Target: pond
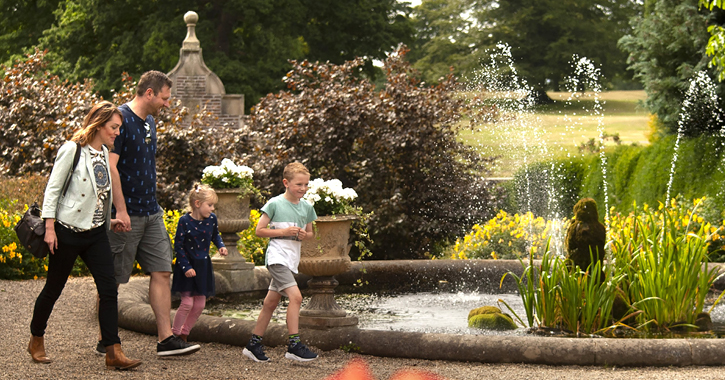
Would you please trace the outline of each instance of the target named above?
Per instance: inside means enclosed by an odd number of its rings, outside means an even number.
[[[469,328],[467,324],[467,317],[470,310],[483,306],[490,305],[499,307],[503,312],[513,316],[500,300],[505,301],[524,321],[526,316],[521,299],[518,294],[491,294],[471,292],[421,292],[404,294],[346,294],[336,295],[337,303],[350,314],[357,316],[359,320],[358,328],[365,329],[469,335],[503,335],[520,336],[527,335],[527,329],[521,328],[511,331],[494,331]],[[255,321],[262,306],[263,299],[248,299],[231,302],[222,298],[211,299],[204,313],[211,315],[236,318]],[[725,327],[725,304],[718,304],[711,313],[711,317],[716,327],[717,335],[722,336],[721,332]],[[282,302],[273,315],[272,322],[285,323],[286,303]],[[303,301],[303,309],[309,298],[305,297]]]

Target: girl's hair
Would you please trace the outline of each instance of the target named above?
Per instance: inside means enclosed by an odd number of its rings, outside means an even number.
[[[211,203],[215,203],[218,201],[218,197],[215,191],[209,186],[205,184],[195,183],[191,191],[190,191],[188,200],[189,202],[189,211],[193,211],[195,202],[198,200],[202,202],[206,201],[210,201]]]
[[[94,139],[97,132],[101,128],[115,115],[117,115],[122,118],[122,114],[115,105],[108,101],[101,101],[93,106],[90,111],[86,116],[83,121],[81,129],[75,132],[70,141],[78,142],[82,147],[87,145]],[[108,148],[113,150],[113,145]]]
[[[289,181],[293,180],[294,176],[297,174],[301,174],[310,175],[308,170],[302,163],[294,162],[287,165],[284,169],[283,178]]]

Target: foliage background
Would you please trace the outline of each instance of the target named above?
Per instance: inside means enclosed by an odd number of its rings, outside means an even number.
[[[663,132],[671,134],[677,133],[677,122],[682,104],[691,79],[699,71],[707,71],[714,80],[717,76],[715,69],[707,67],[710,59],[705,53],[709,36],[708,25],[725,23],[724,12],[712,12],[698,8],[698,0],[661,0],[648,2],[651,11],[635,17],[630,21],[634,31],[620,39],[619,46],[628,53],[629,69],[634,71],[635,78],[641,81],[648,95],[645,106],[661,120]],[[699,130],[696,134],[708,129],[718,130],[720,126],[712,125],[706,120],[693,120],[690,127]],[[720,83],[716,89],[722,103],[725,87]]]
[[[629,210],[634,203],[654,205],[665,199],[675,147],[676,136],[666,136],[647,146],[631,145],[620,145],[606,151],[609,206],[621,210]],[[532,165],[517,172],[515,178],[520,179],[528,175],[545,183],[552,183],[558,194],[569,195],[552,202],[551,194],[545,186],[531,186],[531,199],[541,200],[532,208],[536,216],[550,217],[555,212],[561,212],[560,216],[572,216],[572,206],[579,198],[590,197],[595,199],[600,210],[600,218],[604,217],[603,209],[605,204],[602,163],[598,155],[591,154],[564,160],[557,159]],[[701,136],[690,138],[683,138],[680,142],[671,192],[672,198],[680,194],[685,200],[707,196],[712,208],[710,222],[715,223],[717,217],[722,217],[724,194],[722,184],[725,179],[725,170],[723,163],[725,156],[725,139],[711,136]],[[521,194],[526,194],[525,182],[518,179],[508,193],[513,199],[520,199]],[[510,203],[510,212],[525,211],[527,205],[520,201]],[[541,167],[556,169],[545,173]],[[556,208],[544,207],[551,204],[560,205]]]
[[[359,0],[342,2],[331,0],[247,0],[213,1],[194,0],[164,1],[123,0],[117,1],[76,0],[2,0],[0,4],[4,16],[0,23],[0,62],[7,62],[34,46],[48,50],[53,62],[52,72],[76,83],[90,77],[96,82],[95,90],[108,97],[121,87],[121,74],[127,72],[136,78],[151,67],[168,73],[178,60],[180,46],[187,29],[182,16],[191,9],[200,14],[196,32],[204,51],[205,62],[222,80],[228,93],[245,94],[247,107],[254,105],[261,97],[282,87],[279,79],[291,68],[288,59],[306,59],[340,63],[358,56],[367,58],[365,73],[372,78],[379,72],[370,64],[373,58],[381,59],[400,42],[410,42],[414,31],[409,18],[410,8],[393,0]]]
[[[359,195],[357,203],[366,212],[372,212],[369,222],[369,230],[372,234],[374,259],[420,258],[436,249],[435,245],[447,239],[452,239],[466,227],[491,215],[489,193],[480,174],[485,173],[487,161],[471,148],[456,140],[459,117],[468,111],[466,103],[456,95],[457,83],[452,75],[436,86],[426,86],[416,78],[416,73],[404,59],[408,49],[401,45],[384,63],[387,81],[379,92],[372,83],[358,76],[363,62],[359,59],[340,65],[300,62],[293,62],[293,70],[284,78],[288,90],[266,96],[253,111],[249,125],[262,139],[254,158],[264,170],[262,187],[273,194],[281,192],[280,181],[284,165],[295,160],[302,162],[311,170],[313,178],[340,179],[345,187],[352,187]]]

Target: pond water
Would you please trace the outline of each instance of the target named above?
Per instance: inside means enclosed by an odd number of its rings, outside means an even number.
[[[511,331],[494,331],[469,328],[467,324],[467,317],[470,310],[483,306],[490,305],[499,307],[503,312],[513,316],[503,302],[509,305],[524,321],[526,317],[520,297],[516,294],[488,294],[471,292],[441,293],[423,292],[406,294],[346,294],[336,295],[337,303],[349,313],[359,318],[358,328],[365,329],[453,334],[492,335],[527,335],[527,329],[521,328]],[[210,301],[207,305],[206,314],[250,320],[256,320],[264,300],[259,299],[240,301],[230,303],[221,298]],[[717,330],[723,330],[725,326],[725,304],[719,304],[712,310],[711,317]],[[286,303],[282,302],[275,311],[271,322],[285,323]],[[309,298],[303,299],[303,309]]]
[[[346,294],[336,295],[337,303],[350,314],[359,317],[359,328],[366,329],[457,334],[483,334],[522,335],[526,333],[524,329],[505,332],[485,331],[468,327],[467,322],[468,313],[472,309],[487,305],[497,306],[504,312],[511,315],[508,309],[497,300],[504,300],[520,317],[525,318],[525,313],[519,296],[515,294],[489,294],[460,292],[456,293],[435,293],[423,292],[421,293],[382,295],[376,294]],[[207,303],[205,314],[251,320],[256,320],[262,305],[262,300],[247,300],[229,303],[220,298]],[[278,323],[285,323],[286,303],[282,302],[275,311],[272,321]],[[306,297],[303,301],[303,309],[308,299]]]

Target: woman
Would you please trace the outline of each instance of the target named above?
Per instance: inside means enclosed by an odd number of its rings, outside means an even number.
[[[85,118],[81,129],[59,149],[45,192],[42,215],[46,226],[45,241],[50,249],[47,278],[45,286],[36,301],[31,326],[31,338],[28,350],[35,362],[51,363],[45,352],[43,337],[51,312],[65,285],[76,259],[80,255],[93,276],[100,299],[98,314],[102,337],[101,342],[106,348],[106,365],[118,369],[128,369],[140,365],[141,361],[126,358],[121,349],[118,326],[117,288],[114,276],[113,260],[106,230],[121,222],[111,218],[112,191],[109,170],[109,156],[108,147],[112,146],[122,122],[120,111],[110,102],[104,101],[94,105]],[[80,160],[71,174],[68,189],[64,197],[61,193],[72,166],[77,144],[81,144]]]

